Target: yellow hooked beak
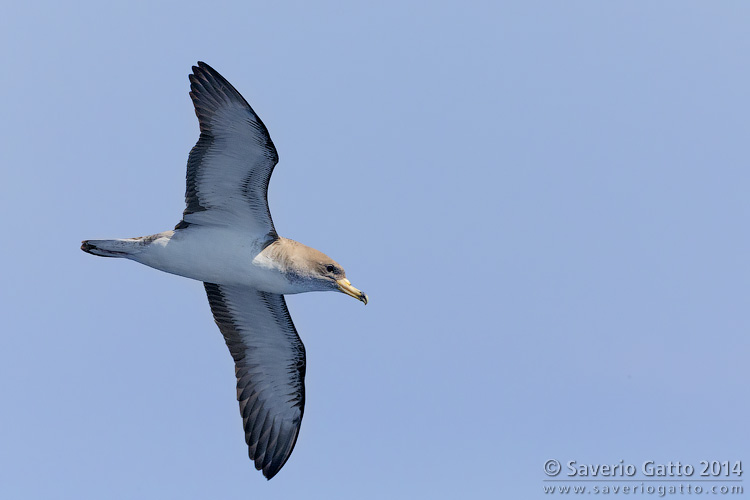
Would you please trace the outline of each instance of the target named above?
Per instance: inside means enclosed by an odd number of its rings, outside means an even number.
[[[348,295],[361,301],[366,305],[368,303],[368,299],[367,295],[353,286],[351,284],[349,280],[345,278],[337,280],[338,289],[342,292]]]

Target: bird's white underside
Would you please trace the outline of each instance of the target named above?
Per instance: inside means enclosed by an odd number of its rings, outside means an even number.
[[[139,251],[128,255],[130,259],[156,269],[173,274],[205,282],[227,285],[245,286],[261,291],[282,294],[291,294],[309,291],[302,283],[289,280],[277,259],[273,259],[269,254],[266,239],[254,238],[245,231],[241,231],[231,226],[208,226],[192,225],[186,229],[164,232]]]

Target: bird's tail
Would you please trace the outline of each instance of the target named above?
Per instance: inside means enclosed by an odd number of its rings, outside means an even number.
[[[136,239],[115,239],[113,240],[84,240],[81,246],[81,250],[91,254],[104,257],[127,258],[134,253],[141,249],[142,245]]]

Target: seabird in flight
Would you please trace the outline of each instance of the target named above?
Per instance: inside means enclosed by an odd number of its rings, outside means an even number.
[[[314,291],[340,291],[367,304],[368,296],[350,284],[341,265],[319,251],[278,235],[273,224],[267,201],[267,186],[279,156],[264,124],[238,91],[224,78],[207,64],[199,62],[190,76],[191,96],[200,125],[200,138],[188,157],[186,180],[186,205],[182,219],[173,230],[138,238],[83,241],[81,249],[97,256],[126,258],[157,269],[203,282],[214,318],[234,359],[237,382],[237,396],[250,458],[268,480],[276,475],[290,457],[298,436],[304,409],[305,348],[293,324],[283,295]]]

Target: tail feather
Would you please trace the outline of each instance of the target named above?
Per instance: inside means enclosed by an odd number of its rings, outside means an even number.
[[[104,257],[125,258],[132,254],[135,249],[132,241],[124,240],[84,240],[81,246],[81,250],[91,254]]]

